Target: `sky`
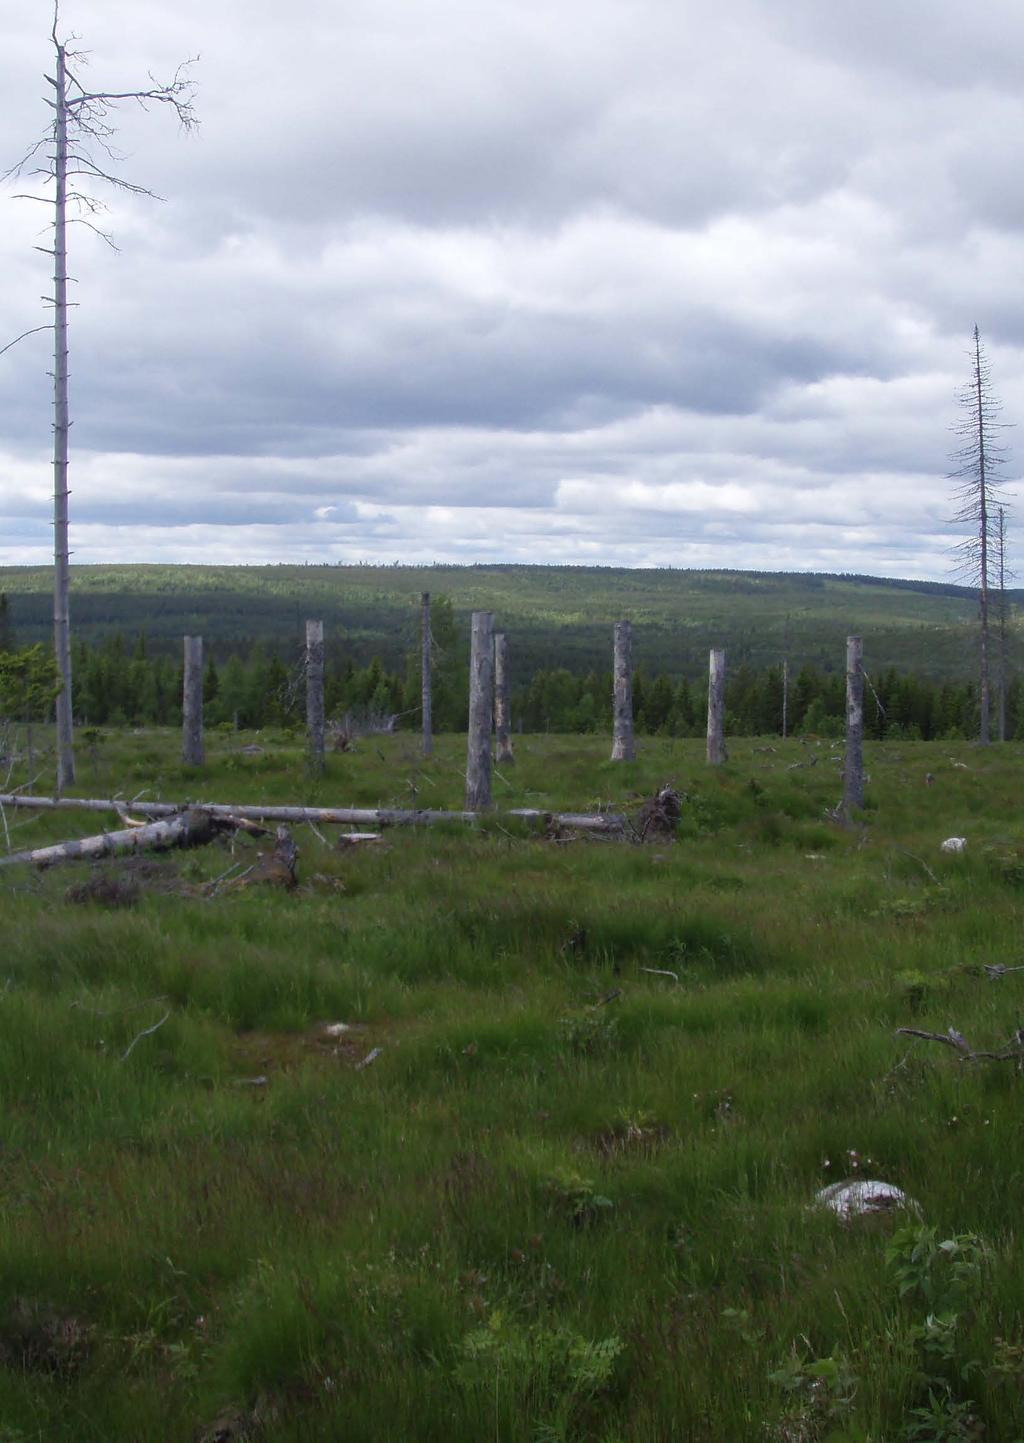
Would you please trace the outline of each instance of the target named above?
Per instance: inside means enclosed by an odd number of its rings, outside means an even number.
[[[162,200],[93,187],[116,252],[85,225],[71,228],[71,542],[74,562],[514,562],[831,571],[949,580],[957,539],[949,475],[973,326],[981,329],[1006,430],[1003,475],[1011,502],[1024,461],[1024,287],[1024,13],[1017,0],[860,0],[856,6],[798,0],[253,0],[62,0],[60,27],[88,57],[78,75],[95,90],[145,89],[192,55],[199,129],[183,133],[167,109],[124,105],[113,116],[119,160],[97,159]],[[41,564],[52,558],[51,336],[40,332],[0,355],[0,564]],[[46,132],[52,58],[50,0],[0,0],[1,170]],[[48,320],[48,207],[16,196],[39,185],[30,175],[0,184],[0,345]],[[1023,553],[1010,512],[1009,560]]]

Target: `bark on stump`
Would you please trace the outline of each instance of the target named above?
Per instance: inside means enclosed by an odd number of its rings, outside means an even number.
[[[862,641],[859,636],[847,637],[846,692],[846,747],[844,769],[843,810],[848,811],[852,808],[862,809],[864,805],[863,733],[863,702],[864,680],[862,661]]]
[[[632,706],[631,661],[632,626],[630,622],[623,620],[614,625],[614,650],[613,675],[614,685],[613,708],[613,742],[611,756],[611,761],[630,761],[635,759]]]
[[[183,723],[182,755],[185,763],[200,766],[204,764],[203,711],[203,638],[185,636],[184,641]]]
[[[427,591],[421,594],[421,674],[422,696],[422,755],[429,758],[432,754],[432,695],[430,595]]]
[[[728,759],[724,737],[725,688],[725,651],[718,649],[711,649],[709,661],[709,682],[707,728],[707,762],[711,765],[721,765]]]
[[[310,773],[320,775],[324,772],[325,758],[324,658],[324,622],[317,620],[306,620],[306,704],[307,726],[307,762]]]
[[[489,808],[491,804],[491,735],[493,722],[494,660],[493,633],[493,613],[480,611],[472,614],[469,715],[465,799],[466,810],[477,811]]]
[[[502,632],[494,635],[495,669],[494,685],[495,689],[495,731],[497,763],[506,765],[515,762],[511,738],[510,697],[510,682],[507,635]]]

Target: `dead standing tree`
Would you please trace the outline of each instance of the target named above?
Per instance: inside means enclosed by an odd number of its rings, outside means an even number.
[[[721,649],[712,649],[709,654],[709,679],[706,754],[708,764],[717,766],[726,763],[727,754],[724,736],[725,696],[725,652]]]
[[[843,775],[843,814],[848,816],[852,809],[864,809],[863,736],[864,732],[863,715],[864,674],[862,661],[863,651],[861,637],[851,635],[847,640],[846,685],[846,746]]]
[[[109,116],[122,102],[133,101],[145,109],[153,102],[171,107],[183,128],[192,129],[197,123],[193,105],[193,86],[184,63],[169,82],[134,91],[88,91],[76,74],[87,58],[58,37],[59,5],[54,4],[52,32],[56,75],[44,77],[53,90],[53,99],[46,102],[53,111],[53,124],[4,178],[27,174],[53,186],[53,194],[21,196],[53,207],[53,247],[38,247],[53,258],[53,295],[45,299],[53,308],[54,367],[53,371],[54,577],[54,648],[62,688],[56,700],[58,793],[75,780],[72,721],[72,679],[69,608],[68,465],[70,421],[68,391],[68,304],[67,231],[69,224],[85,224],[113,247],[113,243],[92,219],[104,206],[80,186],[99,181],[127,194],[157,198],[149,189],[111,173],[105,166],[118,159],[111,144],[115,131]]]
[[[186,636],[183,643],[182,750],[183,760],[189,765],[202,766],[205,761],[203,719],[203,638],[195,636]]]
[[[994,478],[995,469],[1005,463],[1005,450],[996,443],[996,436],[1003,427],[998,418],[1002,407],[992,392],[990,368],[975,325],[970,352],[972,378],[957,396],[964,418],[953,428],[963,443],[953,456],[955,466],[950,477],[957,483],[953,494],[957,509],[952,523],[969,527],[968,537],[955,549],[956,572],[979,591],[979,742],[985,746],[990,740],[990,695],[989,575],[992,557],[991,528],[1000,494]]]
[[[317,777],[323,775],[325,764],[324,640],[324,623],[320,620],[306,620],[306,704],[307,726],[307,765],[310,775]]]
[[[433,745],[432,698],[431,611],[430,594],[424,591],[421,595],[421,689],[422,711],[422,755],[426,758],[432,757]]]
[[[632,625],[627,619],[614,624],[613,641],[613,740],[611,761],[631,761],[635,759],[633,720],[631,651],[632,639]]]
[[[469,708],[465,797],[465,810],[475,812],[489,809],[491,805],[491,776],[492,766],[491,737],[493,722],[494,666],[493,613],[480,611],[472,613]]]

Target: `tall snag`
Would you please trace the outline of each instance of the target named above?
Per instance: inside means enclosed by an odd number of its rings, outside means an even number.
[[[864,734],[863,707],[864,678],[862,658],[863,654],[862,641],[859,636],[849,636],[847,640],[846,679],[846,744],[843,775],[843,812],[848,815],[851,809],[864,809],[864,796],[863,738]]]
[[[632,625],[627,619],[614,624],[613,639],[613,740],[611,761],[631,761],[635,759],[633,716],[631,651],[632,643]]]
[[[431,609],[430,594],[424,591],[421,595],[421,691],[422,713],[422,755],[426,758],[432,756],[433,746],[432,673],[432,658]]]
[[[472,614],[469,708],[465,797],[465,810],[475,812],[489,809],[491,805],[491,781],[492,763],[491,736],[493,724],[493,686],[494,668],[493,613],[479,611]]]
[[[709,679],[706,748],[706,756],[708,764],[717,766],[726,763],[727,753],[724,736],[726,655],[724,649],[711,649],[709,656]]]
[[[993,472],[1005,462],[1005,451],[995,440],[1003,425],[998,419],[1002,407],[992,391],[990,368],[975,325],[970,349],[971,379],[957,396],[964,418],[953,428],[963,443],[953,456],[955,465],[950,477],[957,483],[953,495],[957,508],[952,523],[969,527],[968,536],[955,549],[957,575],[979,590],[979,743],[989,744],[991,729],[990,638],[990,566],[992,558],[991,530],[995,509],[1001,498]]]
[[[53,307],[54,366],[53,371],[54,579],[54,648],[62,688],[56,699],[57,791],[61,791],[75,779],[72,721],[72,675],[69,608],[68,461],[70,423],[68,389],[68,296],[67,227],[76,223],[86,225],[113,247],[113,242],[91,219],[103,208],[101,202],[78,186],[97,180],[134,195],[154,196],[147,188],[110,173],[94,158],[98,153],[112,158],[111,140],[115,132],[108,116],[124,101],[135,101],[145,109],[151,102],[170,105],[185,130],[197,125],[186,61],[169,83],[131,92],[88,91],[77,78],[76,69],[84,60],[83,52],[70,49],[58,36],[59,6],[54,4],[51,38],[55,55],[55,75],[45,77],[55,94],[47,103],[53,111],[53,124],[3,178],[29,174],[53,185],[53,196],[23,196],[53,206],[53,248],[39,247],[53,257],[53,295],[45,300]]]
[[[307,620],[305,661],[306,677],[307,753],[307,767],[311,776],[317,777],[323,774],[325,765],[324,634],[324,623],[320,620]]]

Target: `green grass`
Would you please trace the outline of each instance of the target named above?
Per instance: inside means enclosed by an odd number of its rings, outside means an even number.
[[[686,796],[678,840],[650,845],[546,841],[500,825],[388,831],[380,845],[338,852],[303,826],[298,891],[202,889],[259,842],[162,857],[134,907],[113,910],[66,899],[81,867],[0,873],[0,1440],[195,1440],[219,1423],[264,1439],[583,1441],[980,1438],[955,1416],[969,1406],[995,1441],[1024,1437],[1024,1283],[1015,1210],[1023,1169],[1020,1076],[1011,1063],[960,1064],[951,1049],[895,1036],[896,1027],[959,1028],[977,1048],[1003,1044],[1021,1021],[1024,972],[989,981],[984,965],[1021,963],[1024,836],[1018,813],[1022,749],[913,743],[868,748],[868,808],[850,829],[825,820],[840,795],[837,750],[786,743],[734,742],[728,766],[710,772],[697,742],[649,741],[633,765],[609,764],[604,738],[524,737],[495,790],[500,806],[630,807],[670,778]],[[243,738],[215,736],[202,774],[179,765],[174,736],[109,733],[81,751],[79,792],[220,800],[460,806],[464,738],[444,737],[427,765],[408,736],[365,741],[311,785],[297,738],[265,733],[259,757],[241,756]],[[809,1206],[817,1188],[858,1168],[906,1189],[937,1241],[971,1233],[985,1240],[977,1273],[936,1303],[885,1263],[894,1221],[842,1226]],[[90,831],[86,814],[35,817],[7,810],[12,847]],[[943,1351],[921,1333],[930,1308],[953,1316]],[[948,834],[969,837],[964,857],[939,853]],[[932,1393],[938,1420],[913,1434]],[[354,1026],[336,1041],[322,1029],[337,1020]]]

